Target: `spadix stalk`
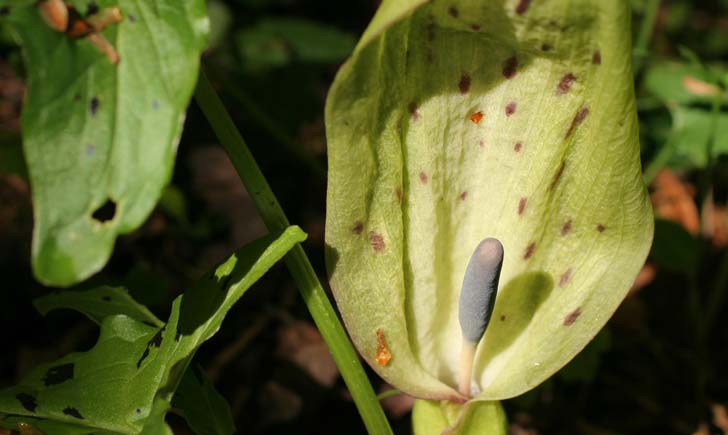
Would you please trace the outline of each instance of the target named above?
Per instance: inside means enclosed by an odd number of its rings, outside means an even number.
[[[504,253],[503,247],[500,241],[494,238],[486,238],[479,243],[471,257],[465,272],[459,303],[459,320],[462,332],[463,340],[460,359],[459,376],[459,392],[466,397],[470,397],[470,387],[472,376],[472,367],[476,349],[490,321],[495,302]]]

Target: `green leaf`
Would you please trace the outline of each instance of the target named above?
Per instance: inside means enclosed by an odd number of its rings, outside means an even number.
[[[710,104],[715,97],[709,93],[712,91],[721,91],[716,85],[717,81],[721,74],[725,74],[725,68],[719,65],[713,65],[706,69],[697,64],[686,64],[674,62],[661,62],[650,67],[646,72],[644,80],[645,88],[651,93],[667,103],[689,104],[700,103]],[[728,104],[728,94],[723,99],[723,104]],[[691,86],[691,82],[699,86]]]
[[[683,106],[677,106],[672,110],[673,124],[673,129],[667,143],[673,147],[671,157],[669,161],[669,166],[675,169],[682,169],[703,168],[709,163],[708,155],[714,158],[728,153],[728,114],[720,112],[715,114],[708,110]]]
[[[506,249],[493,319],[476,353],[473,389],[480,399],[498,400],[519,395],[542,382],[573,358],[599,331],[627,293],[650,248],[653,224],[651,209],[640,172],[638,130],[630,62],[630,9],[626,1],[557,0],[548,2],[508,1],[384,1],[348,63],[342,66],[329,93],[326,110],[329,173],[326,232],[328,269],[332,288],[349,333],[365,360],[394,386],[418,398],[464,400],[456,390],[462,339],[456,310],[465,268],[476,245],[485,237],[497,237]],[[384,351],[378,332],[386,339],[391,359],[376,357]]]
[[[451,435],[475,435],[479,434],[498,435],[504,435],[508,433],[506,415],[500,402],[480,401],[471,401],[464,405],[460,405],[449,402],[441,402],[416,399],[412,414],[413,430],[414,435],[440,435],[444,433]]]
[[[132,231],[146,219],[170,178],[186,109],[196,82],[200,54],[205,44],[208,26],[204,0],[97,1],[99,8],[118,5],[124,18],[120,23],[108,26],[102,33],[120,55],[121,61],[115,66],[85,38],[73,39],[53,30],[45,24],[33,2],[0,0],[0,4],[10,5],[10,13],[5,18],[17,34],[24,50],[28,89],[22,116],[24,148],[32,186],[35,220],[32,249],[33,269],[37,278],[45,284],[66,286],[90,276],[107,263],[117,235]],[[77,9],[84,14],[87,2],[76,1]]]
[[[194,365],[185,372],[173,400],[172,405],[181,410],[185,419],[192,430],[199,435],[214,435],[231,434],[235,432],[235,427],[230,408],[226,400],[217,391],[206,375],[199,366]]]
[[[53,310],[63,308],[73,309],[82,313],[98,324],[102,323],[104,318],[114,315],[122,314],[143,323],[147,322],[151,326],[161,327],[165,324],[160,320],[145,306],[136,302],[124,288],[104,286],[87,291],[73,291],[55,292],[34,300],[34,305],[39,312],[44,315]]]
[[[217,331],[225,315],[246,290],[296,244],[305,239],[305,234],[295,225],[276,237],[269,236],[247,245],[210,273],[206,274],[191,290],[175,300],[169,319],[163,327],[152,327],[124,314],[108,316],[102,320],[99,340],[89,352],[70,354],[57,361],[36,367],[18,385],[0,391],[0,413],[16,417],[31,424],[39,418],[89,428],[95,432],[106,431],[128,434],[172,434],[163,420],[180,380],[197,348]],[[86,303],[78,303],[74,297],[68,295],[66,302],[69,306],[99,315],[96,307]]]
[[[341,61],[353,51],[355,43],[355,38],[349,34],[323,24],[299,18],[271,17],[262,20],[252,27],[244,30],[238,34],[238,45],[243,58],[247,65],[253,69],[260,69],[284,66],[294,61],[310,63],[333,63]]]

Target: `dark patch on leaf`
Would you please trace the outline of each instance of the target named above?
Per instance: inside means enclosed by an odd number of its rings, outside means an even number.
[[[353,229],[352,227],[352,232],[357,235],[358,235],[362,234],[363,230],[363,223],[360,221],[356,221],[358,222],[355,222]]]
[[[507,104],[505,108],[505,112],[506,116],[510,116],[514,113],[515,113],[517,105],[515,102],[511,102]]]
[[[402,192],[400,188],[396,188],[395,191],[395,197],[398,203],[401,202],[402,198]]]
[[[142,363],[148,356],[152,347],[160,348],[162,342],[163,334],[167,326],[164,326],[149,340],[143,353],[137,363],[137,368],[141,368],[140,367]]]
[[[593,52],[592,59],[592,64],[596,65],[600,65],[601,63],[601,55],[600,50],[596,50]]]
[[[481,29],[481,25],[477,24],[472,24],[471,27],[471,29],[475,31],[479,31]]]
[[[428,175],[424,172],[420,172],[419,175],[420,182],[423,184],[427,184],[428,180]]]
[[[601,233],[605,231],[606,227],[602,224],[598,224],[596,227],[597,231]]]
[[[500,320],[503,321],[507,320],[506,319],[506,315],[504,314],[500,316]]]
[[[96,115],[97,112],[99,108],[100,103],[99,99],[95,96],[93,97],[92,97],[89,103],[89,110],[92,116]]]
[[[553,190],[555,186],[560,179],[563,174],[565,167],[565,160],[562,160],[562,161],[554,175],[548,187],[548,191],[549,191]]]
[[[34,413],[38,405],[35,397],[29,394],[25,393],[18,393],[15,397],[27,411]]]
[[[113,299],[109,296],[103,296],[101,299],[104,301],[109,302]]]
[[[573,220],[569,219],[563,225],[561,229],[561,235],[567,235],[570,231],[572,227],[572,221]]]
[[[116,212],[116,203],[108,198],[105,203],[94,211],[92,215],[93,219],[101,223],[105,223],[114,219]]]
[[[156,100],[156,99],[152,101],[152,107],[155,111],[159,109],[160,108],[160,104],[159,100]]]
[[[479,139],[479,146],[480,148],[484,148],[485,146],[485,141],[481,139],[480,141]]]
[[[86,16],[91,15],[96,13],[99,12],[99,8],[96,2],[92,1],[88,3],[86,11]]]
[[[536,247],[536,243],[535,242],[531,242],[527,247],[524,253],[523,259],[526,260],[527,260],[532,256],[534,252]]]
[[[128,14],[127,18],[129,21],[133,23],[136,22],[136,18],[135,15],[131,14]]]
[[[507,79],[512,79],[516,75],[518,64],[518,59],[514,56],[507,59],[504,64],[502,72],[503,76]]]
[[[226,275],[220,287],[220,289],[225,290],[229,287],[230,282],[233,276],[232,270],[228,275]]]
[[[8,6],[4,6],[0,7],[0,16],[6,16],[10,14],[11,10],[12,9]]]
[[[514,151],[518,153],[522,148],[522,144],[521,142],[517,142],[514,146]]]
[[[576,78],[570,71],[562,77],[559,82],[557,86],[556,93],[557,96],[562,95],[568,92]]]
[[[81,414],[76,408],[70,407],[66,407],[63,411],[64,414],[67,415],[74,417],[78,419],[84,419],[84,418]]]
[[[581,107],[576,114],[570,126],[565,135],[565,139],[569,137],[572,133],[575,128],[584,120],[589,113],[588,107]]]
[[[459,16],[459,12],[457,8],[455,6],[451,6],[448,8],[448,12],[452,17],[456,18]]]
[[[572,272],[572,268],[570,266],[561,276],[559,282],[559,286],[561,287],[565,286],[568,282],[571,276]]]
[[[58,384],[74,378],[74,370],[75,366],[74,363],[68,363],[57,366],[51,367],[47,370],[46,374],[43,379],[45,387]]]
[[[96,148],[94,144],[87,144],[85,150],[85,154],[90,157],[91,155],[92,157],[95,153],[95,150]]]
[[[547,43],[543,43],[541,47],[541,50],[545,52],[549,52],[550,51],[554,48],[553,47],[552,45]]]
[[[521,15],[526,12],[530,5],[531,1],[532,0],[520,0],[515,10],[518,15]]]
[[[369,233],[369,237],[370,243],[373,249],[377,252],[382,252],[385,248],[385,244],[384,239],[382,235],[372,231],[372,232]]]
[[[468,192],[466,191],[462,192],[461,192],[459,196],[460,201],[464,201],[467,198]]]
[[[427,27],[427,37],[428,41],[433,41],[435,37],[435,28],[434,23],[429,23]]]
[[[518,214],[521,215],[522,215],[527,203],[527,198],[525,197],[521,197],[523,198],[520,198],[518,206]]]
[[[577,308],[566,316],[564,319],[563,324],[565,326],[569,326],[573,324],[578,318],[580,316],[581,312],[580,308]]]
[[[464,73],[462,75],[458,85],[461,94],[465,94],[469,91],[471,82],[471,78],[468,74]]]

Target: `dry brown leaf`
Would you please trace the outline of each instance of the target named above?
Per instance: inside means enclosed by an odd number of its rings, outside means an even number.
[[[713,96],[718,94],[720,90],[717,86],[703,81],[689,75],[685,75],[682,79],[682,83],[685,90],[692,94],[700,96]]]
[[[663,169],[657,175],[653,183],[654,191],[651,196],[652,202],[655,210],[655,214],[659,217],[679,223],[692,235],[697,235],[700,230],[700,221],[697,208],[693,199],[694,192],[694,188],[690,185],[681,181],[673,172],[667,169]]]
[[[700,423],[696,431],[691,434],[693,435],[711,435],[710,432],[708,424],[704,422],[703,422],[701,423]]]
[[[723,431],[724,435],[728,435],[728,410],[725,405],[714,403],[711,407],[713,415],[713,424],[717,427]]]
[[[327,387],[333,386],[339,374],[337,367],[326,345],[317,329],[308,322],[296,321],[279,329],[277,354],[282,357],[296,364],[308,373],[314,380]]]

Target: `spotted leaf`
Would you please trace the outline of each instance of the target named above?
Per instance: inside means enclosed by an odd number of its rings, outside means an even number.
[[[652,214],[640,172],[638,130],[630,58],[630,11],[628,1],[558,0],[543,2],[516,0],[385,0],[350,58],[341,68],[329,93],[326,110],[329,175],[326,231],[328,272],[336,300],[353,341],[369,364],[393,385],[419,398],[466,400],[456,389],[462,336],[458,322],[458,300],[467,262],[479,242],[489,236],[501,240],[505,253],[492,320],[475,354],[472,391],[477,399],[494,400],[516,396],[541,383],[570,360],[593,338],[623,299],[646,256],[652,239]],[[377,332],[381,330],[386,337],[390,357],[387,364],[377,364]]]

